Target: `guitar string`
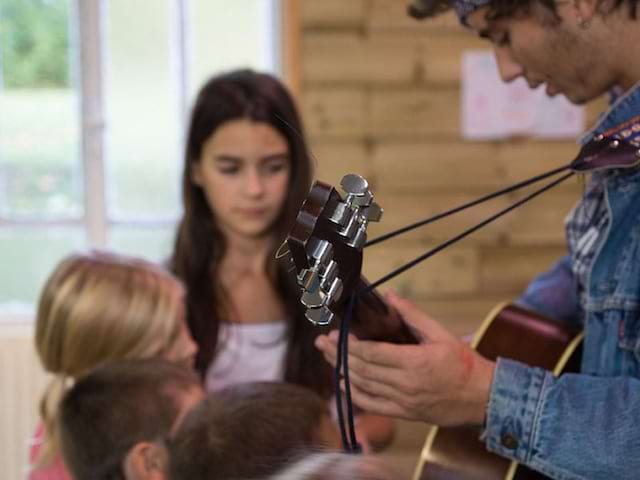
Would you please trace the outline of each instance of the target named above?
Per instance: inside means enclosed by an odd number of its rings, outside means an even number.
[[[409,262],[395,269],[386,275],[362,289],[360,295],[368,293],[379,286],[404,272],[430,257],[497,219],[502,216],[536,197],[576,174],[572,171],[551,182],[498,212],[472,227],[453,237],[447,240]]]
[[[492,193],[486,195],[464,204],[444,212],[439,213],[433,216],[379,236],[365,243],[364,249],[374,245],[433,222],[479,204],[530,185],[562,172],[570,168],[570,164],[533,177]]]

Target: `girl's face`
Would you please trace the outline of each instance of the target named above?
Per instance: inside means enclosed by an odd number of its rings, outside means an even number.
[[[215,130],[203,145],[201,156],[192,166],[191,177],[194,184],[202,188],[219,227],[226,236],[232,235],[248,238],[257,238],[267,235],[281,212],[288,190],[291,166],[290,154],[286,138],[267,123],[255,122],[245,119],[239,119],[225,123]]]

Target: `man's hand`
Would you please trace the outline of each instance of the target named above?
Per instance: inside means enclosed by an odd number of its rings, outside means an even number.
[[[450,426],[468,424],[482,424],[490,392],[495,364],[484,358],[450,333],[411,302],[391,293],[386,296],[387,303],[398,310],[403,319],[421,341],[419,345],[399,345],[381,342],[361,341],[350,335],[349,342],[349,371],[353,401],[367,412],[423,421],[439,425]],[[316,347],[320,349],[328,361],[335,366],[337,348],[338,332],[334,331],[329,336],[321,335],[316,340]]]

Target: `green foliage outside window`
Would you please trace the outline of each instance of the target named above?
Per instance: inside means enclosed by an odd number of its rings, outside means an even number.
[[[20,88],[65,87],[69,85],[69,58],[68,54],[69,40],[68,36],[69,0],[0,0],[0,88]]]

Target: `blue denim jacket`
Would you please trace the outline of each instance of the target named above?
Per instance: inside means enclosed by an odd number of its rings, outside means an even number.
[[[530,285],[519,303],[569,322],[581,322],[585,330],[584,350],[580,374],[565,374],[556,379],[551,372],[502,358],[498,360],[488,406],[486,427],[483,438],[489,450],[523,463],[554,479],[640,479],[640,168],[606,176],[605,191],[609,221],[606,231],[599,237],[598,251],[589,270],[586,295],[581,305],[577,298],[570,257],[566,257]],[[640,114],[640,86],[637,85],[606,112],[592,131],[583,138],[584,142],[627,121]]]

